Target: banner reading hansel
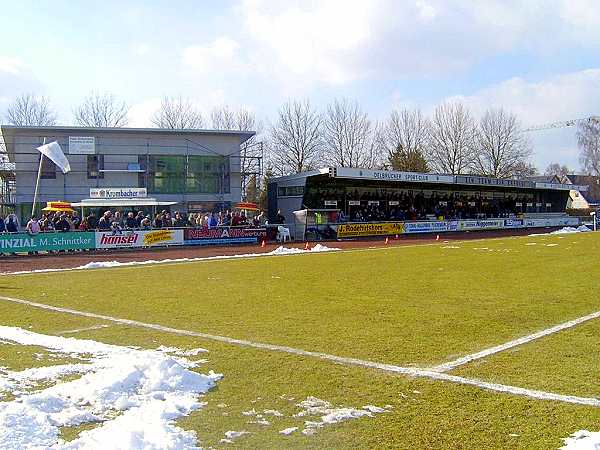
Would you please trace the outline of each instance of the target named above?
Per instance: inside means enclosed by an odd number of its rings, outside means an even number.
[[[147,247],[157,246],[178,245],[183,245],[183,230],[179,229],[160,229],[149,231],[124,231],[119,234],[115,234],[111,232],[95,232],[95,238],[96,248],[102,249],[109,248]]]
[[[386,222],[384,223],[368,223],[346,224],[342,224],[338,225],[337,234],[337,238],[358,237],[368,236],[389,235],[400,234],[404,232],[404,222]]]
[[[223,243],[259,242],[266,238],[266,228],[249,228],[227,227],[212,228],[214,229],[202,228],[185,229],[184,234],[184,238],[185,244],[200,245],[206,244]]]
[[[53,232],[49,233],[41,233],[33,235],[26,233],[20,233],[0,234],[0,253],[17,253],[47,251],[72,250],[87,250],[95,248],[95,240],[93,232]]]

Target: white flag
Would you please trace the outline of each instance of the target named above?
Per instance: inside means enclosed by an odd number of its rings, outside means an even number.
[[[57,165],[61,169],[63,173],[67,173],[71,170],[69,162],[63,152],[59,144],[55,141],[41,146],[37,148],[43,155],[47,157]]]

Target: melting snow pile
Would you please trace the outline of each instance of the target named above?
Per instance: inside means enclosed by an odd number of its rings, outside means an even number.
[[[121,262],[117,261],[104,261],[92,262],[72,268],[42,269],[28,271],[6,272],[0,272],[0,275],[5,274],[9,275],[46,272],[60,272],[64,271],[92,269],[134,266],[168,263],[195,262],[202,261],[224,259],[246,258],[267,256],[271,256],[295,254],[336,251],[341,250],[338,248],[331,248],[317,243],[312,249],[308,250],[296,248],[287,248],[281,245],[276,249],[269,252],[231,255],[224,255],[208,257],[186,258],[155,260]]]
[[[548,233],[531,234],[528,236],[544,236],[548,235],[567,234],[577,233],[584,232],[588,232],[593,231],[584,225],[580,225],[580,226],[576,228],[574,227],[564,227],[558,230]]]
[[[564,439],[566,445],[560,449],[562,450],[596,450],[600,448],[600,432],[592,432],[585,430],[580,430],[572,435],[568,438]]]
[[[320,421],[305,421],[305,427],[301,433],[307,435],[312,435],[316,433],[318,429],[330,424],[338,423],[347,420],[363,417],[373,417],[373,414],[386,412],[386,409],[371,405],[364,406],[362,409],[358,409],[350,407],[332,407],[331,403],[314,397],[309,397],[296,405],[304,410],[295,415],[295,417],[320,416]]]
[[[0,449],[43,448],[50,447],[60,449],[100,448],[162,449],[196,448],[197,438],[193,431],[186,431],[176,426],[174,420],[204,405],[199,399],[199,395],[208,392],[222,376],[211,371],[207,376],[190,370],[198,364],[170,353],[197,355],[201,350],[182,352],[178,349],[162,347],[161,351],[140,350],[92,341],[38,334],[18,328],[0,326],[0,338],[17,344],[41,346],[51,351],[84,359],[87,363],[71,364],[29,369],[19,372],[0,370],[0,389],[14,394],[15,400],[0,402]],[[59,428],[101,421],[95,429],[84,431],[73,441],[65,442],[59,439]],[[62,376],[80,374],[80,378],[70,381],[61,381]],[[52,386],[36,390],[39,382],[55,382]]]

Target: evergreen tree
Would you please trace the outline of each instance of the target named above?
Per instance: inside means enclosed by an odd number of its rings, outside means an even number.
[[[405,150],[402,145],[398,145],[395,150],[391,152],[388,158],[388,163],[392,170],[411,172],[417,172],[426,173],[430,171],[427,161],[420,149],[409,150]]]

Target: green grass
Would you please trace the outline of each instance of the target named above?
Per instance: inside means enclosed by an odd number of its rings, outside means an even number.
[[[600,250],[600,235],[519,238],[357,252],[265,258],[5,277],[0,278],[0,294],[147,322],[397,364],[425,366],[442,362],[600,309],[596,282],[600,269],[591,265],[585,273],[576,269]],[[225,378],[203,398],[209,405],[178,422],[183,428],[197,430],[202,445],[217,447],[226,430],[252,431],[229,448],[558,448],[562,438],[581,428],[600,429],[600,409],[517,397],[454,384],[405,377],[368,369],[342,366],[330,362],[111,324],[108,328],[82,332],[73,336],[123,345],[197,347],[209,348],[208,362],[197,370],[222,372]],[[592,387],[597,376],[597,352],[596,322],[453,371],[462,375],[572,394],[598,395]],[[345,406],[393,405],[391,412],[323,428],[316,436],[280,436],[278,430],[303,423],[291,415],[299,410],[294,403],[311,395]],[[49,334],[96,325],[99,321],[0,302],[0,324],[18,326]],[[270,428],[248,423],[241,412],[251,409],[278,409],[287,417],[273,420]],[[0,367],[16,357],[0,345]],[[73,438],[80,429],[63,430],[65,437]],[[562,362],[571,352],[577,364]]]
[[[545,338],[472,363],[454,370],[452,374],[482,379],[495,382],[567,394],[600,398],[600,363],[600,320],[595,320]]]

